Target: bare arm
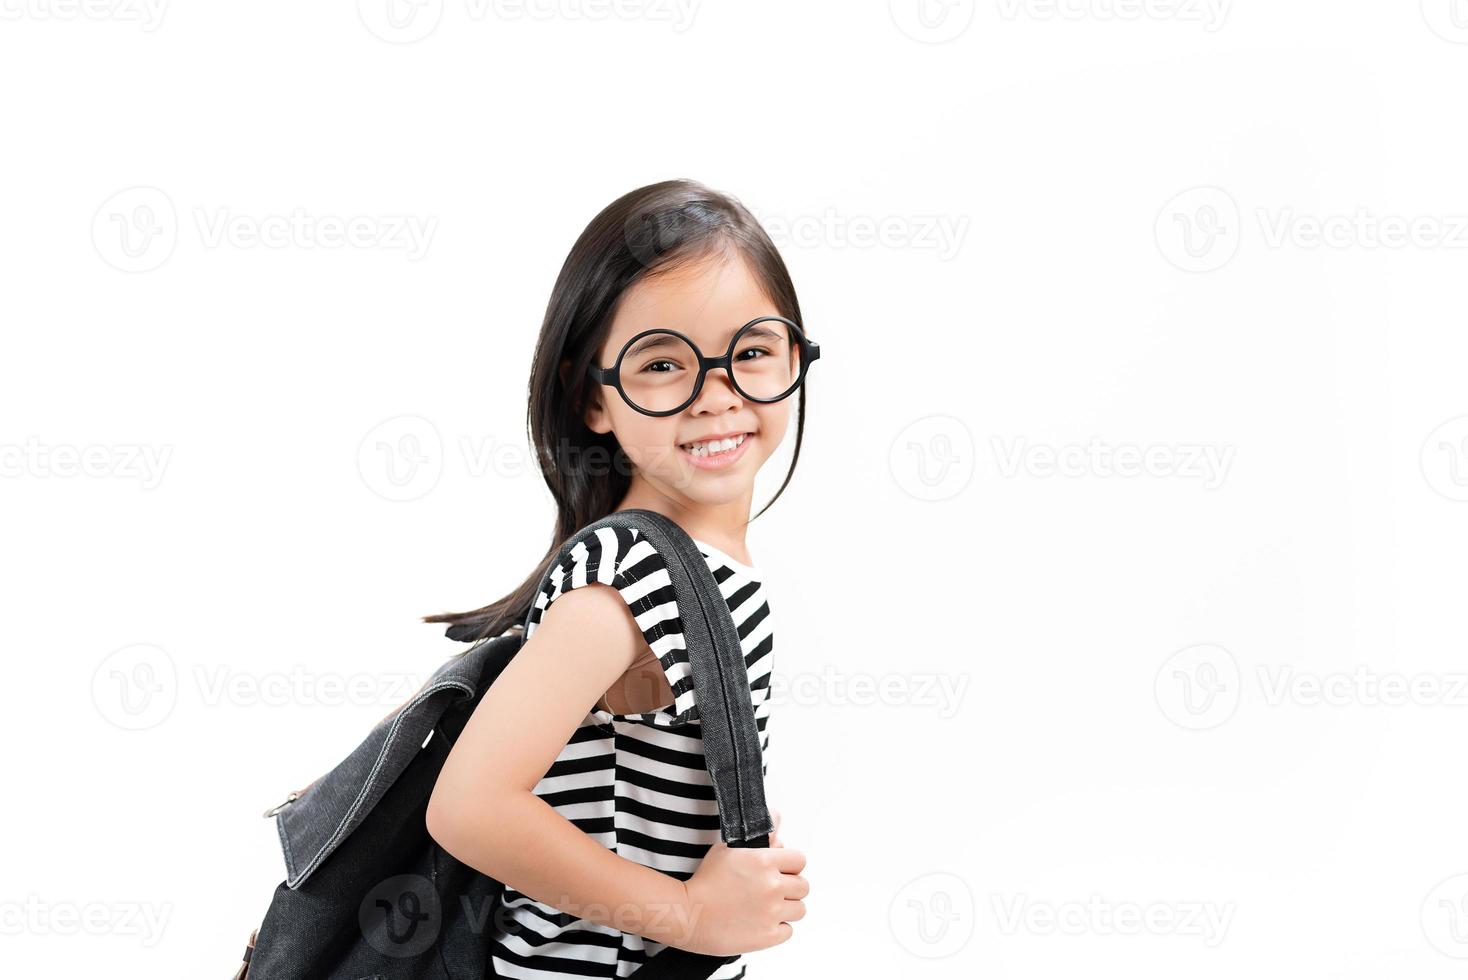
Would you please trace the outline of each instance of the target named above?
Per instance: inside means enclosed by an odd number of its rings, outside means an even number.
[[[573,824],[532,793],[590,709],[647,647],[629,609],[609,585],[591,584],[564,594],[548,607],[534,633],[483,697],[446,760],[429,802],[426,821],[430,835],[458,860],[536,900],[572,915],[669,945],[682,945],[689,940],[692,914],[683,881],[617,855]]]

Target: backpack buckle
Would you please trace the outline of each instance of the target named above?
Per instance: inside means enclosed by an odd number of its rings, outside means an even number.
[[[285,800],[264,812],[263,817],[268,818],[273,817],[301,797],[299,791],[292,791]]]

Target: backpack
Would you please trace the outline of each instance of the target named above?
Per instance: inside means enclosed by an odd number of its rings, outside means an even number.
[[[276,890],[260,925],[252,932],[234,980],[476,980],[496,976],[491,956],[492,922],[504,886],[444,852],[426,830],[427,802],[447,755],[481,698],[523,644],[525,625],[480,641],[439,668],[412,699],[383,721],[340,763],[305,790],[264,814],[276,819],[287,875]],[[722,840],[730,847],[767,847],[772,821],[765,802],[760,742],[738,632],[717,584],[696,545],[674,521],[647,509],[614,511],[588,527],[636,528],[665,559],[680,613],[694,686],[698,693],[704,752],[718,807]],[[732,959],[665,947],[634,971],[639,980],[703,979]],[[541,579],[542,590],[555,568],[569,557],[569,540]]]

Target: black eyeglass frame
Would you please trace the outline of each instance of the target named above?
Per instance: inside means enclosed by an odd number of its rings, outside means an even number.
[[[723,368],[737,392],[747,400],[766,404],[778,402],[792,395],[803,383],[810,365],[820,357],[820,345],[807,339],[798,324],[782,316],[769,315],[755,318],[744,325],[735,333],[726,352],[722,356],[705,357],[698,345],[681,332],[667,328],[653,328],[640,332],[624,344],[612,367],[604,368],[594,363],[588,364],[588,374],[600,384],[615,387],[625,402],[639,413],[654,417],[664,417],[682,412],[697,399],[710,369]],[[685,402],[673,409],[662,411],[652,411],[641,407],[633,401],[621,383],[620,368],[629,348],[640,339],[655,333],[669,333],[684,341],[697,354],[699,373],[691,393]],[[742,334],[756,324],[772,320],[782,322],[793,330],[800,353],[800,365],[797,378],[785,392],[772,398],[761,398],[751,395],[740,386],[733,370],[733,354]]]

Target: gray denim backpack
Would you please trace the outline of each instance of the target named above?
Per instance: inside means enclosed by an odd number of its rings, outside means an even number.
[[[276,820],[287,872],[257,929],[253,930],[234,980],[473,980],[496,976],[490,954],[492,928],[503,885],[451,857],[426,833],[426,805],[443,763],[482,696],[523,644],[524,626],[483,640],[445,662],[409,702],[381,722],[351,754],[307,789],[264,814]],[[694,686],[698,694],[704,751],[719,810],[722,840],[730,847],[766,847],[773,824],[765,802],[760,743],[737,629],[716,583],[696,545],[675,522],[650,510],[632,509],[612,513],[587,527],[635,528],[665,557],[680,612]],[[640,980],[707,977],[733,957],[710,956],[667,947],[635,971]],[[540,582],[569,556],[569,540]]]

